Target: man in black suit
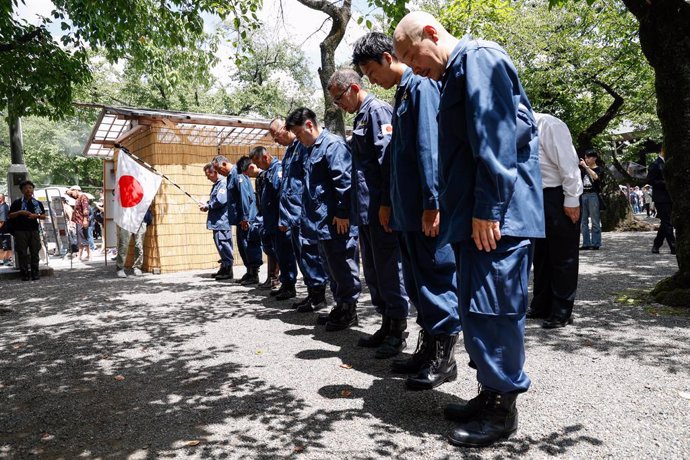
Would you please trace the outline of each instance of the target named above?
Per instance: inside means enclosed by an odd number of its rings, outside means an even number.
[[[665,149],[663,145],[659,156],[648,168],[647,182],[652,186],[653,201],[657,210],[657,216],[661,221],[659,229],[653,243],[652,253],[657,254],[665,239],[668,243],[672,254],[676,254],[676,242],[671,219],[672,211],[672,200],[666,188],[663,172],[665,164]]]

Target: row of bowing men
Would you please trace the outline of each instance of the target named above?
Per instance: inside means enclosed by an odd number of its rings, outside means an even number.
[[[216,279],[232,279],[232,249],[229,223],[237,227],[238,250],[248,270],[241,284],[257,284],[262,248],[280,267],[280,287],[270,292],[277,300],[293,299],[298,267],[307,288],[307,297],[291,305],[299,312],[313,312],[327,306],[326,291],[329,287],[335,304],[315,320],[328,331],[341,331],[358,323],[357,303],[361,293],[360,264],[374,306],[381,319],[379,330],[359,339],[358,346],[372,348],[376,359],[394,358],[406,347],[407,319],[413,305],[420,331],[414,354],[391,361],[391,372],[405,374],[408,390],[429,390],[458,378],[455,348],[462,331],[470,367],[476,370],[481,392],[466,403],[446,406],[444,416],[459,423],[448,436],[452,445],[484,447],[517,431],[517,395],[527,390],[531,381],[523,371],[525,310],[533,239],[545,236],[539,169],[537,129],[529,103],[507,54],[495,43],[451,36],[432,16],[417,11],[401,20],[392,38],[374,31],[356,41],[352,61],[373,84],[396,90],[393,107],[367,91],[359,74],[351,69],[337,70],[328,81],[328,90],[336,106],[355,116],[349,141],[323,127],[313,110],[303,107],[270,122],[270,136],[286,149],[281,161],[260,145],[233,165],[225,156],[216,156],[205,170],[214,187],[207,207],[210,225],[223,262]],[[248,179],[254,166],[260,170],[256,200]],[[263,221],[261,235],[253,235],[257,214]]]

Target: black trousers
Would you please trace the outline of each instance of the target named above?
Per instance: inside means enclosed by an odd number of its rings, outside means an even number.
[[[676,240],[674,234],[671,217],[672,211],[672,203],[655,203],[657,212],[657,216],[660,220],[660,226],[653,243],[653,247],[659,249],[663,244],[665,238],[671,250],[675,250],[676,246]]]
[[[22,272],[26,272],[30,269],[36,275],[39,271],[39,253],[41,249],[41,243],[39,231],[18,231],[20,230],[14,232],[15,246],[15,250],[19,266]]]
[[[580,221],[573,223],[563,211],[564,199],[562,187],[544,188],[545,231],[546,237],[535,241],[534,262],[534,295],[530,307],[533,312],[558,320],[567,320],[571,315],[576,294],[579,268],[579,255]]]

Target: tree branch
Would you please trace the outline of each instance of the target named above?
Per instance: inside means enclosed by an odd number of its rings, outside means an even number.
[[[0,44],[0,52],[8,52],[13,50],[27,43],[40,36],[43,32],[42,28],[38,27],[33,29],[32,31],[21,36],[12,42],[13,43]]]

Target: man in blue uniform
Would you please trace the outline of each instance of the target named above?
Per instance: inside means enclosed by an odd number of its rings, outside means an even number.
[[[305,238],[300,229],[304,217],[302,199],[305,176],[304,171],[305,161],[308,154],[306,147],[298,141],[293,133],[285,128],[285,121],[281,118],[276,118],[269,124],[269,131],[274,141],[287,148],[282,161],[283,169],[283,175],[280,190],[278,231],[289,233],[294,254],[308,292],[307,297],[291,305],[299,312],[311,312],[326,305],[325,291],[328,278],[324,262],[319,253],[317,240]]]
[[[406,290],[418,311],[417,322],[422,328],[416,352],[411,358],[393,361],[393,372],[415,374],[406,381],[408,388],[415,390],[430,389],[457,377],[457,369],[454,354],[458,334],[461,330],[456,290],[456,268],[453,250],[449,244],[436,247],[439,224],[438,183],[438,129],[436,117],[440,95],[438,82],[414,75],[412,70],[398,60],[394,52],[392,39],[383,33],[373,32],[359,39],[354,45],[353,62],[371,82],[387,89],[397,85],[392,122],[393,131],[388,154],[391,172],[384,177],[381,206],[379,212],[380,222],[387,231],[395,231],[399,239]]]
[[[409,302],[403,282],[400,250],[396,236],[384,230],[379,221],[378,214],[381,198],[383,177],[382,166],[392,130],[391,120],[392,110],[390,105],[376,98],[364,89],[360,76],[352,69],[340,69],[329,78],[328,90],[337,106],[349,113],[356,114],[350,144],[352,155],[352,178],[351,199],[353,210],[353,223],[358,226],[363,269],[373,304],[382,318],[381,328],[371,336],[360,340],[358,346],[377,348],[375,357],[381,359],[388,358],[400,353],[406,344],[405,340],[407,324],[406,320],[409,310]]]
[[[356,302],[361,292],[361,284],[359,278],[358,230],[356,225],[350,225],[350,216],[351,212],[350,199],[352,160],[350,149],[344,140],[319,126],[315,113],[307,108],[298,108],[287,117],[286,126],[308,150],[308,156],[305,163],[305,187],[302,195],[305,217],[302,221],[302,230],[305,237],[318,240],[319,251],[326,262],[336,305],[328,315],[319,316],[319,324],[325,323],[327,332],[341,330],[357,324]]]
[[[237,208],[239,223],[237,227],[237,237],[238,251],[247,270],[246,274],[238,282],[244,286],[259,284],[259,267],[263,264],[260,234],[260,230],[257,225],[252,225],[255,221],[257,216],[256,197],[247,173],[252,161],[246,156],[241,156],[236,163],[237,176],[234,183],[238,197]]]
[[[448,436],[452,444],[462,446],[485,446],[512,435],[517,429],[516,395],[528,390],[530,381],[524,370],[524,330],[528,296],[528,276],[531,263],[533,239],[544,237],[544,217],[536,122],[514,66],[506,52],[495,43],[475,40],[468,36],[460,40],[450,35],[436,19],[427,13],[413,12],[402,19],[394,34],[396,55],[418,75],[427,76],[442,83],[438,117],[441,226],[440,243],[452,243],[459,274],[458,293],[465,348],[476,367],[481,393],[466,404],[446,407],[445,416],[461,423]]]
[[[261,198],[266,181],[266,175],[267,171],[256,169],[259,171],[255,179],[256,203],[258,212],[253,225],[260,227],[260,236],[262,249],[267,258],[267,277],[265,282],[261,283],[258,287],[264,289],[270,289],[271,295],[275,290],[272,288],[277,288],[280,284],[278,277],[279,275],[279,269],[274,250],[271,236],[266,230],[263,224],[263,214]]]
[[[278,230],[280,189],[282,180],[283,170],[281,161],[271,156],[264,146],[256,146],[250,152],[249,157],[256,166],[267,172],[260,199],[262,204],[263,222],[264,229],[270,237],[275,255],[280,268],[280,276],[281,288],[271,293],[278,300],[286,300],[296,296],[295,285],[297,268],[289,232],[282,232]]]
[[[212,165],[217,172],[226,179],[226,188],[227,210],[228,223],[230,226],[235,225],[239,227],[238,210],[238,204],[239,198],[238,189],[236,185],[237,179],[237,170],[227,157],[218,154],[212,161]]]
[[[233,278],[233,266],[234,260],[232,242],[232,231],[228,220],[227,203],[227,194],[226,179],[219,176],[218,172],[214,169],[212,162],[204,166],[204,172],[206,176],[213,184],[208,202],[204,205],[200,205],[201,212],[208,212],[207,219],[207,229],[213,230],[213,239],[221,260],[221,265],[219,271],[213,275],[216,280],[224,280]]]

